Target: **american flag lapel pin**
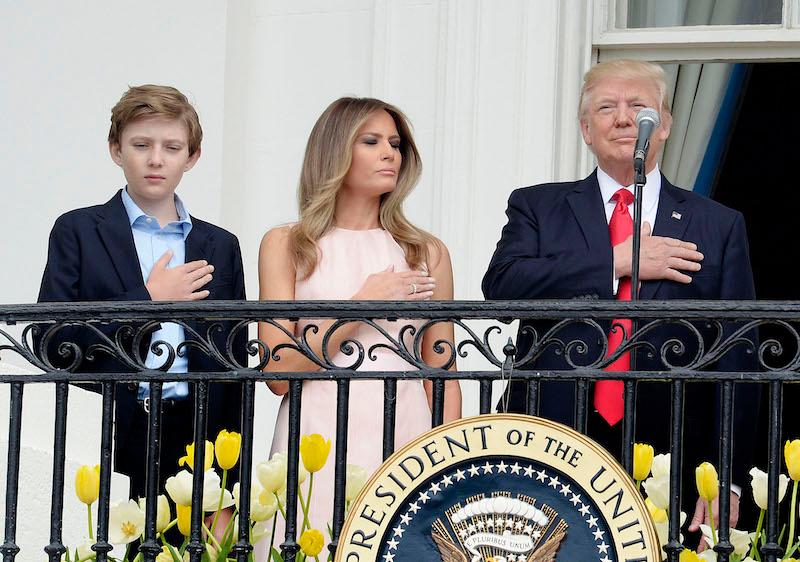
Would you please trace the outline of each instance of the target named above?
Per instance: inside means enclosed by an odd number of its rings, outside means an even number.
[[[671,217],[674,219],[679,220],[680,220],[682,216],[681,213],[680,213],[676,211],[672,211]]]

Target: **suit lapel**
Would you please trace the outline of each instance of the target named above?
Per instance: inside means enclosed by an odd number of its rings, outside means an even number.
[[[662,183],[654,228],[653,235],[678,239],[682,240],[691,218],[691,208],[687,206],[685,191],[671,184],[662,176]],[[640,292],[640,300],[653,299],[664,280],[642,281]]]
[[[97,227],[99,235],[105,247],[123,286],[125,291],[130,291],[144,284],[128,216],[123,204],[120,190],[114,197],[101,208]]]
[[[210,263],[214,263],[213,256],[214,251],[213,238],[208,230],[202,222],[192,217],[192,227],[185,243],[185,263],[200,260],[205,260]]]
[[[605,216],[605,211],[595,170],[590,176],[577,183],[572,193],[567,196],[567,200],[582,232],[590,251],[597,252],[607,252],[611,245],[608,225]]]
[[[214,262],[213,258],[214,250],[213,237],[210,233],[205,224],[192,217],[192,228],[186,239],[185,246],[185,263],[200,260],[205,260],[212,265]],[[187,351],[187,357],[190,370],[197,369],[199,363],[203,358],[203,354],[193,347],[189,347]],[[187,324],[198,333],[203,334],[202,322],[197,321],[187,320]],[[192,339],[191,334],[186,333],[186,339]],[[193,385],[191,385],[193,393]]]

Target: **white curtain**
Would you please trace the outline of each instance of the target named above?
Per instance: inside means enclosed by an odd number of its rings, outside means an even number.
[[[665,146],[661,167],[666,177],[675,184],[688,189],[694,189],[696,179],[717,120],[719,112],[729,81],[733,65],[728,63],[664,65],[668,80],[668,90],[672,101],[673,123],[670,137]],[[628,0],[628,27],[657,27],[683,25],[697,25],[774,22],[776,15],[780,23],[782,0]]]
[[[672,87],[672,96],[673,123],[670,136],[665,146],[661,165],[663,173],[673,184],[689,189],[693,188],[711,136],[715,126],[723,98],[729,81],[732,65],[727,63],[714,63],[710,64],[692,64],[672,65],[667,71]]]

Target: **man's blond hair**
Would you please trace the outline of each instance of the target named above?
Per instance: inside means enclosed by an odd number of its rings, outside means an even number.
[[[642,61],[625,59],[600,63],[589,69],[584,76],[583,83],[581,90],[578,115],[580,121],[584,118],[587,110],[592,90],[600,81],[609,78],[649,81],[656,86],[661,101],[660,106],[660,112],[670,114],[670,108],[664,71],[662,67],[652,63]]]

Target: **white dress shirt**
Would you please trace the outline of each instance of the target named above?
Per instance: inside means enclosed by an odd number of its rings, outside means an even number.
[[[642,190],[642,224],[647,221],[653,229],[656,219],[661,186],[661,173],[657,164],[654,169],[646,175],[646,183]],[[622,187],[633,193],[634,185],[623,186],[598,167],[597,176],[602,198],[604,202],[607,223],[610,223],[611,217],[617,203],[611,198]],[[613,289],[615,295],[618,287],[618,279],[614,276],[613,283]],[[633,218],[634,206],[632,202],[628,208]]]
[[[185,242],[192,227],[191,218],[181,200],[175,194],[175,201],[178,220],[170,223],[162,228],[155,217],[149,216],[131,199],[126,187],[122,192],[122,200],[130,222],[143,280],[148,280],[153,266],[168,249],[174,253],[167,267],[172,268],[185,263]],[[151,342],[164,341],[170,343],[176,351],[179,344],[185,340],[184,328],[176,323],[163,322],[160,329],[152,332]],[[187,397],[189,393],[188,383],[180,381],[162,383],[162,399],[182,399]],[[166,351],[158,357],[149,347],[145,365],[151,369],[158,369],[167,359]],[[188,359],[184,353],[176,355],[174,361],[168,370],[170,372],[184,373],[188,371]],[[142,401],[149,396],[149,383],[139,383],[138,398]]]

